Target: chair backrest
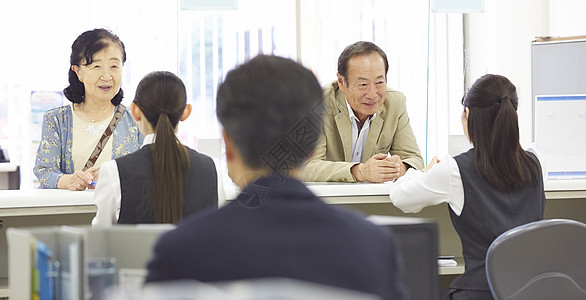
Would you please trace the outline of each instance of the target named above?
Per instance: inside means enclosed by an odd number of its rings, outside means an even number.
[[[512,229],[504,233],[494,240],[488,250],[486,260],[486,272],[491,292],[496,299],[509,299],[513,300],[528,299],[586,299],[586,224],[572,220],[558,219],[550,219],[530,223]]]

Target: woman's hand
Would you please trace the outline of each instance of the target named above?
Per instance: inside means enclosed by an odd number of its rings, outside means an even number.
[[[87,171],[76,171],[72,174],[65,174],[60,177],[56,186],[60,189],[67,189],[71,191],[82,191],[89,188],[93,188],[92,182],[94,179],[92,173]]]
[[[438,157],[433,157],[431,161],[421,170],[424,172],[425,172],[429,171],[432,167],[438,163],[439,163],[439,159],[436,158]]]
[[[99,167],[94,166],[86,170],[86,172],[88,172],[92,175],[93,181],[93,182],[97,182],[99,177]],[[88,188],[93,189],[95,188],[95,185],[92,185]]]

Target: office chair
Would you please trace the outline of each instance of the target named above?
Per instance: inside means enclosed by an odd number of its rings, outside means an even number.
[[[502,234],[493,241],[487,252],[486,263],[486,272],[490,288],[495,299],[508,299],[512,300],[531,299],[586,299],[586,224],[572,220],[558,219],[550,219],[530,223],[514,228]]]

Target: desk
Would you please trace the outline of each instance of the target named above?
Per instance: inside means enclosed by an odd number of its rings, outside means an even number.
[[[76,192],[64,190],[4,190],[0,191],[0,262],[6,262],[7,262],[7,244],[5,230],[10,227],[54,226],[57,225],[89,225],[96,212],[96,208],[93,201],[93,191],[86,191]],[[8,284],[7,280],[8,272],[8,267],[7,263],[2,263],[0,266],[0,297],[6,297],[8,293]]]
[[[96,208],[93,202],[93,191],[74,192],[63,190],[41,190],[19,191],[0,191],[0,262],[7,260],[5,228],[10,227],[48,226],[55,225],[89,225],[96,212]],[[328,203],[349,206],[370,215],[392,215],[435,219],[438,223],[439,241],[439,255],[454,255],[458,263],[457,267],[439,267],[440,277],[455,276],[462,273],[464,269],[459,237],[453,228],[449,215],[447,204],[428,207],[415,214],[406,214],[392,205],[388,195],[388,184],[356,183],[306,183],[313,192]],[[577,220],[586,223],[586,180],[560,181],[549,181],[546,187],[546,197],[547,201],[545,214],[545,218],[565,218]],[[0,265],[0,298],[7,294],[7,264]],[[234,186],[226,185],[227,199],[234,199],[239,190]]]
[[[358,210],[368,215],[391,215],[434,219],[438,223],[439,243],[439,255],[453,255],[458,263],[458,267],[440,267],[440,275],[453,275],[460,274],[464,271],[461,244],[459,237],[452,225],[447,204],[442,204],[424,208],[421,212],[413,214],[403,212],[393,205],[389,197],[389,185],[384,183],[348,183],[326,182],[305,182],[309,189],[327,203],[347,206]],[[545,218],[564,218],[577,220],[586,223],[586,180],[549,180],[545,187],[546,201]],[[238,193],[238,189],[235,185],[225,184],[227,199],[234,199]]]
[[[389,189],[388,184],[360,183],[327,183],[307,182],[308,188],[328,203],[344,205],[361,211],[369,215],[391,215],[434,219],[438,222],[439,245],[439,255],[454,255],[459,266],[453,267],[439,267],[440,275],[454,275],[461,274],[464,270],[460,238],[452,226],[447,203],[424,208],[421,212],[413,214],[405,213],[393,206],[389,197]],[[586,180],[551,180],[545,186],[546,196],[545,218],[564,218],[577,220],[586,223]]]
[[[323,182],[306,182],[309,189],[328,203],[333,204],[365,204],[390,203],[388,184],[382,183],[345,183]],[[562,199],[586,199],[586,180],[551,180],[546,183],[545,192],[547,200]]]
[[[339,183],[327,182],[323,183],[313,182],[306,182],[306,184],[311,191],[326,202],[332,204],[390,204],[391,202],[389,195],[389,185],[384,183]]]

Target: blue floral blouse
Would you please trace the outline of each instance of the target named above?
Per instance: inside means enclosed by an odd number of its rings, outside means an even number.
[[[70,104],[49,110],[44,114],[42,126],[42,134],[40,143],[37,152],[35,165],[33,170],[40,183],[40,188],[57,188],[57,182],[62,174],[70,174],[74,173],[74,167],[72,157],[72,109]],[[112,136],[112,159],[120,157],[133,152],[139,149],[142,143],[144,137],[140,132],[136,123],[127,108],[115,129]]]

